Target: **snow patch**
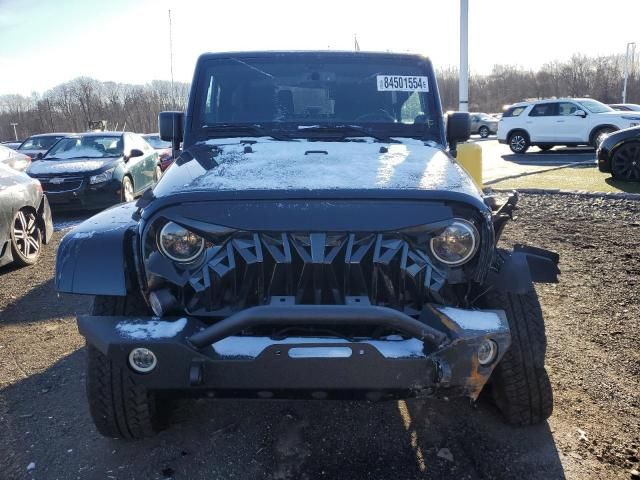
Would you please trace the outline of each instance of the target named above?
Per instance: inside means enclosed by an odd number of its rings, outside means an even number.
[[[276,340],[266,337],[230,336],[211,345],[218,355],[225,357],[248,358],[256,358],[267,348],[274,345],[333,344],[350,344],[353,348],[354,344],[365,344],[373,346],[386,358],[421,358],[425,356],[423,342],[417,339],[404,339],[398,335],[392,335],[379,340],[357,339],[353,342],[344,339],[336,338],[312,337],[293,337]]]
[[[93,237],[95,233],[94,231],[90,231],[88,232],[78,232],[73,234],[73,238],[76,239],[88,239]]]
[[[499,330],[505,328],[506,324],[506,319],[497,312],[493,311],[469,310],[450,307],[438,307],[438,310],[453,321],[464,330],[487,331]]]
[[[116,325],[116,329],[122,336],[134,339],[144,340],[145,339],[152,339],[169,338],[174,337],[184,329],[187,323],[187,318],[182,318],[173,322],[156,320],[132,322],[120,322]]]

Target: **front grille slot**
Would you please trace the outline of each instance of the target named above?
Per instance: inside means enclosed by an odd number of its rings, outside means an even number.
[[[83,177],[59,177],[61,181],[56,181],[52,182],[52,178],[38,178],[42,186],[45,193],[58,193],[74,191],[80,189],[83,183]]]

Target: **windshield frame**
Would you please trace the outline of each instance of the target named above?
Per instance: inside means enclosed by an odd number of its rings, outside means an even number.
[[[189,109],[185,118],[184,147],[186,148],[195,143],[222,136],[208,132],[201,107],[207,99],[210,69],[215,68],[215,62],[228,62],[239,61],[248,63],[262,59],[279,58],[284,64],[289,58],[304,62],[322,64],[334,62],[338,63],[361,62],[381,63],[415,65],[421,70],[420,74],[428,77],[429,91],[425,97],[429,102],[428,106],[432,112],[433,124],[418,131],[411,131],[410,127],[417,124],[351,121],[345,122],[330,121],[260,122],[256,121],[237,123],[239,127],[259,126],[267,132],[273,132],[293,138],[321,139],[327,137],[311,130],[307,132],[299,127],[319,125],[328,127],[355,125],[364,129],[379,137],[404,138],[412,138],[426,141],[430,140],[445,146],[446,142],[442,111],[438,89],[433,67],[429,59],[421,55],[380,53],[340,52],[259,52],[240,54],[205,54],[200,57],[197,64],[189,100]],[[227,137],[253,137],[239,131],[238,135],[228,134]],[[350,138],[361,136],[355,133],[346,136]],[[344,136],[336,135],[343,138],[330,138],[337,141],[344,140]],[[216,123],[211,123],[209,127],[215,127]]]

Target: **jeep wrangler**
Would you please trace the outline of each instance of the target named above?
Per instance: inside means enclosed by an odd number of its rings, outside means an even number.
[[[78,317],[79,331],[87,340],[87,394],[92,417],[100,434],[130,439],[149,436],[161,429],[176,395],[258,398],[358,398],[373,400],[413,397],[465,396],[475,401],[484,389],[510,424],[531,425],[545,420],[552,412],[552,391],[544,365],[546,342],[543,318],[533,283],[558,281],[558,255],[541,249],[519,245],[510,250],[496,247],[499,238],[517,203],[515,193],[502,200],[483,193],[455,159],[457,144],[469,139],[469,116],[465,113],[449,114],[445,125],[433,66],[425,56],[405,54],[348,52],[263,52],[201,55],[197,63],[186,112],[162,112],[158,117],[161,138],[172,142],[176,160],[154,188],[137,201],[111,208],[82,223],[64,237],[59,248],[55,278],[58,291],[95,296],[92,314]]]

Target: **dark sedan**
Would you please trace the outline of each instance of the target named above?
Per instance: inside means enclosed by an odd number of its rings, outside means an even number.
[[[159,165],[160,171],[158,177],[173,163],[173,159],[172,146],[170,142],[162,141],[158,133],[155,134],[145,134],[141,136],[158,152],[159,158]]]
[[[601,172],[611,173],[614,178],[627,181],[640,181],[640,127],[634,127],[618,131],[606,137],[601,144],[597,152],[598,167]]]
[[[22,267],[35,263],[39,256],[43,245],[49,241],[53,232],[51,213],[47,200],[38,181],[1,163],[0,164],[0,266],[14,262]]]
[[[63,208],[101,209],[118,203],[131,201],[156,182],[158,155],[152,147],[137,134],[126,132],[92,132],[73,135],[61,140],[52,147],[42,159],[33,162],[27,173],[40,180],[51,204]]]
[[[39,155],[42,156],[57,142],[61,139],[69,135],[73,135],[70,133],[51,133],[47,134],[43,134],[33,135],[26,139],[17,149],[20,153],[27,155],[33,159],[37,159]]]

